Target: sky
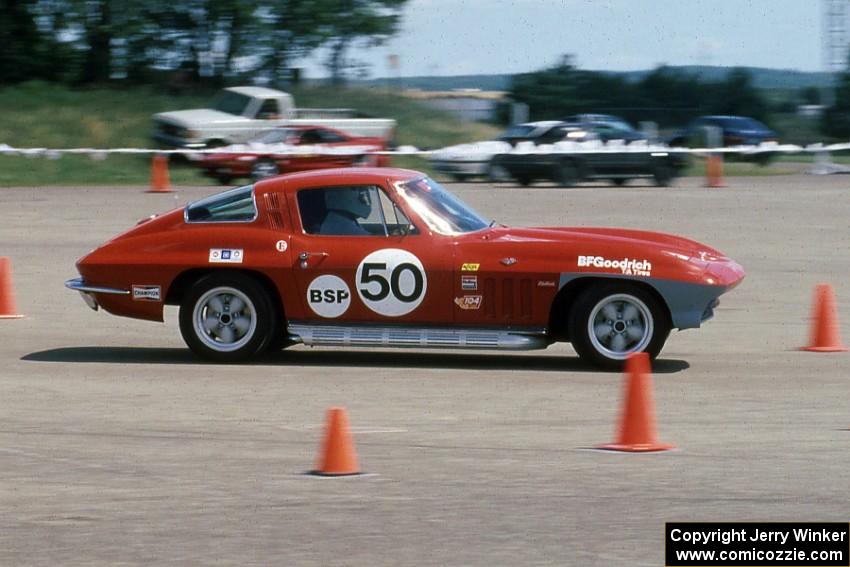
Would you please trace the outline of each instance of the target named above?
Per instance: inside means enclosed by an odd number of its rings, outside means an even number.
[[[572,54],[578,66],[585,69],[626,70],[650,69],[660,64],[693,65],[753,66],[811,71],[824,70],[822,29],[823,0],[410,0],[404,9],[401,33],[379,48],[357,48],[350,54],[369,65],[372,77],[430,75],[492,74],[527,72],[555,64],[563,54]],[[304,62],[307,77],[326,76],[319,53]],[[388,55],[398,54],[399,70],[389,69]]]

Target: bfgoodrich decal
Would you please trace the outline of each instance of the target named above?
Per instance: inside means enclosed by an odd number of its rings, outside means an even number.
[[[640,260],[627,258],[611,260],[601,256],[583,255],[579,255],[577,263],[578,267],[589,267],[618,270],[621,270],[622,274],[626,275],[647,276],[651,276],[652,264],[647,260]]]

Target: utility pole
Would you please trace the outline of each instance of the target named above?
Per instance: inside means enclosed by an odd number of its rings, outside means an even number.
[[[846,0],[824,0],[825,4],[823,27],[824,51],[824,59],[825,71],[831,74],[831,84],[822,100],[827,104],[832,104],[833,93],[831,87],[835,85],[836,76],[847,68],[848,62],[848,12],[850,12],[850,2]]]

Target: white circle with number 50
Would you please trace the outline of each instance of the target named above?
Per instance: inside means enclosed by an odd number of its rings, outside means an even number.
[[[378,314],[389,317],[401,316],[411,312],[421,304],[427,290],[427,277],[422,264],[418,258],[409,252],[399,249],[383,249],[371,253],[361,261],[356,272],[356,284],[358,295],[368,308]]]

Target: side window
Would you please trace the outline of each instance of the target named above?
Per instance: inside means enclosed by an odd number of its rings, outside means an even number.
[[[334,132],[327,130],[317,130],[316,132],[323,143],[335,143],[342,142],[346,141],[346,138]]]
[[[377,187],[373,186],[339,186],[300,190],[297,196],[299,212],[304,230],[309,234],[345,236],[386,236],[386,232]]]
[[[187,222],[249,222],[255,220],[257,215],[256,205],[254,200],[253,185],[237,188],[191,203],[186,207],[184,215]]]
[[[307,145],[317,144],[323,142],[318,130],[306,130],[301,136],[301,143]]]
[[[275,119],[279,118],[279,114],[278,101],[275,99],[268,99],[263,102],[257,114],[257,119]]]

